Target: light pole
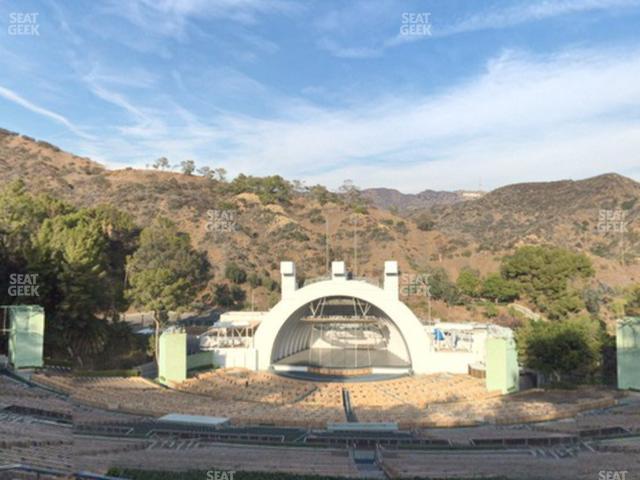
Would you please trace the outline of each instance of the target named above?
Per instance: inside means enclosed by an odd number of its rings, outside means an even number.
[[[358,245],[357,240],[357,227],[358,219],[357,214],[354,213],[352,217],[353,226],[354,258],[354,277],[357,277],[358,273],[358,262],[357,249]]]

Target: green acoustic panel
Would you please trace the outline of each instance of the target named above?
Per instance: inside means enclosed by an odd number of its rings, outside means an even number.
[[[166,332],[161,334],[160,339],[158,363],[159,367],[158,378],[161,383],[166,384],[173,382],[177,383],[186,380],[187,364],[187,337],[186,333],[180,332]]]
[[[617,345],[617,366],[618,388],[623,389],[635,389],[640,390],[640,317],[626,317],[617,321],[616,347]]]
[[[214,352],[201,352],[187,356],[187,370],[198,368],[207,367],[211,367],[213,368],[215,364],[214,359]]]
[[[519,369],[515,342],[510,338],[492,337],[487,339],[486,344],[486,386],[488,391],[499,391],[503,393],[510,393],[519,390]]]
[[[43,366],[44,327],[45,323],[44,309],[40,306],[26,305],[6,307],[10,324],[9,347],[9,353],[10,361],[14,368],[39,367]]]

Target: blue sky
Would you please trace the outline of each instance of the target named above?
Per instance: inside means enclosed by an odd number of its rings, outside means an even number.
[[[191,158],[200,166],[225,167],[232,176],[241,172],[257,175],[277,174],[335,188],[348,178],[361,187],[386,186],[409,192],[432,189],[487,189],[515,182],[579,178],[612,171],[640,180],[640,0],[420,1],[352,0],[211,0],[31,1],[0,1],[0,17],[4,21],[0,41],[0,126],[51,142],[78,155],[86,155],[112,168],[143,167],[163,155],[175,163]],[[19,14],[34,12],[37,35],[14,35]]]

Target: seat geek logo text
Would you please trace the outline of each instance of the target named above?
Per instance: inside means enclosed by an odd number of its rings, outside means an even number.
[[[35,12],[28,13],[22,12],[13,12],[9,14],[9,19],[8,34],[12,36],[40,36],[38,20],[39,13]]]

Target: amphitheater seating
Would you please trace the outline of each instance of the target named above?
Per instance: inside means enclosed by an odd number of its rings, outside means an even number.
[[[122,423],[135,423],[144,421],[148,421],[148,417],[120,412],[110,411],[88,407],[84,405],[75,405],[73,411],[73,421],[74,425],[79,425],[105,423],[113,424]]]
[[[298,402],[300,405],[311,406],[319,406],[321,405],[329,407],[342,409],[342,389],[347,388],[347,384],[337,383],[319,383],[311,394],[302,399]]]
[[[114,454],[125,452],[144,450],[150,447],[150,441],[146,440],[131,440],[119,438],[111,439],[102,439],[82,437],[75,437],[74,442],[73,451],[74,457],[85,456],[92,456]]]
[[[69,428],[58,427],[39,423],[28,423],[18,420],[17,416],[0,414],[0,447],[4,448],[8,448],[12,446],[18,446],[37,441],[54,443],[67,440],[72,436]]]
[[[178,390],[164,388],[142,378],[76,378],[66,375],[35,375],[34,380],[69,393],[72,399],[96,408],[130,413],[139,416],[158,416],[174,412],[227,417],[236,425],[275,424],[315,428],[324,427],[327,422],[346,422],[342,401],[342,388],[349,390],[352,407],[359,421],[370,422],[397,422],[402,428],[416,428],[470,426],[484,423],[505,424],[548,421],[553,419],[573,417],[581,411],[614,405],[615,401],[611,393],[594,391],[587,395],[582,391],[560,392],[529,391],[522,394],[503,396],[484,390],[483,380],[465,375],[450,375],[446,374],[405,377],[381,382],[341,383],[306,382],[283,378],[270,373],[259,373],[236,369],[207,374],[183,383]]]
[[[0,464],[28,464],[32,466],[53,469],[68,472],[71,468],[72,433],[71,428],[50,423],[36,422],[24,417],[0,412]]]
[[[194,469],[209,470],[213,468],[223,470],[264,471],[322,475],[326,476],[357,477],[359,473],[345,450],[332,450],[278,447],[240,447],[217,445],[197,445],[193,448],[153,448],[143,450],[103,453],[96,455],[81,454],[76,457],[77,469],[99,466],[116,466],[122,468],[150,468],[168,471]]]
[[[601,469],[640,469],[639,444],[609,444],[595,452],[585,450],[579,457],[568,457],[559,462],[553,451],[568,448],[554,441],[572,441],[585,429],[620,427],[636,430],[640,427],[640,397],[629,396],[616,406],[616,393],[591,387],[565,391],[529,391],[503,397],[475,389],[482,384],[464,376],[424,376],[376,382],[344,383],[299,382],[265,373],[258,374],[229,371],[224,376],[255,379],[255,391],[273,379],[280,389],[294,381],[295,394],[286,393],[279,398],[269,397],[269,386],[264,386],[264,398],[253,392],[241,399],[231,401],[204,394],[167,389],[140,378],[92,378],[38,374],[33,379],[67,393],[68,397],[18,383],[0,376],[0,408],[10,405],[30,405],[34,408],[72,412],[74,423],[112,423],[150,421],[148,416],[176,412],[230,417],[236,425],[274,424],[319,428],[327,423],[345,421],[340,398],[342,389],[348,389],[359,421],[397,421],[401,428],[414,428],[416,438],[443,439],[455,445],[470,447],[475,442],[523,445],[519,440],[533,440],[531,449],[522,448],[505,456],[484,451],[459,453],[439,450],[435,453],[383,450],[383,468],[398,478],[421,476],[425,472],[440,477],[507,476],[515,479],[513,472],[545,471],[546,467],[560,469],[566,478],[594,478]],[[67,472],[85,470],[104,472],[111,466],[168,470],[211,469],[287,472],[331,476],[354,477],[359,474],[345,450],[233,445],[216,444],[204,438],[179,438],[175,435],[128,438],[98,438],[83,436],[68,425],[5,409],[0,411],[0,463],[23,463]],[[242,393],[248,388],[242,384],[236,391]],[[577,441],[569,448],[582,448]],[[457,428],[475,424],[477,428]]]
[[[600,410],[590,411],[577,414],[574,418],[560,422],[549,422],[536,426],[537,430],[549,432],[575,433],[593,430],[616,428],[623,428],[633,433],[640,433],[640,412],[637,405],[621,405],[609,409],[605,411]]]
[[[436,374],[407,377],[397,379],[367,384],[353,384],[348,387],[355,405],[369,406],[408,405],[418,408],[423,408],[434,403],[453,402],[465,400],[478,400],[496,396],[496,392],[487,392],[483,380],[474,378],[467,375]]]
[[[0,375],[0,409],[12,405],[20,405],[20,406],[61,413],[70,414],[71,410],[69,404],[65,402],[57,396],[39,389],[32,388],[24,384]]]
[[[429,404],[465,400],[474,400],[491,397],[497,395],[486,391],[483,380],[464,375],[450,375],[446,374],[415,376],[377,382],[363,382],[329,383],[293,380],[265,372],[254,372],[238,369],[230,369],[202,374],[177,386],[178,390],[210,396],[213,398],[249,401],[282,405],[296,403],[307,405],[320,405],[338,407],[342,405],[342,388],[349,390],[352,400],[356,406],[377,406],[410,405],[420,409]]]
[[[178,390],[205,395],[220,399],[251,401],[275,404],[286,404],[291,403],[310,393],[316,388],[313,384],[306,382],[301,382],[262,372],[253,372],[237,369],[230,369],[204,373],[186,381],[177,386]]]
[[[534,455],[529,451],[510,453],[506,458],[504,454],[485,452],[470,454],[463,454],[451,452],[435,452],[429,455],[422,452],[383,452],[383,464],[385,469],[392,478],[422,478],[427,471],[432,478],[505,478],[516,479],[549,478],[548,473],[552,472],[551,477],[576,480],[587,480],[598,478],[599,472],[626,470],[631,473],[640,469],[640,456],[618,453],[606,453],[600,452],[596,454],[586,453],[581,455],[565,457],[561,460],[551,454],[544,456]]]
[[[383,466],[395,478],[421,478],[427,470],[430,476],[437,478],[487,478],[491,477],[518,478],[514,476],[520,471],[529,475],[533,472],[532,467],[539,469],[545,462],[532,456],[528,451],[520,454],[510,454],[507,462],[504,455],[485,453],[462,456],[454,453],[440,452],[433,454],[406,452],[383,453]]]
[[[73,467],[72,460],[72,441],[55,443],[39,442],[34,441],[32,444],[23,446],[15,446],[4,450],[0,456],[0,461],[9,464],[27,464],[31,466],[51,469],[68,472],[71,472]]]
[[[34,380],[45,385],[62,390],[70,395],[72,399],[97,408],[122,411],[139,415],[159,416],[175,412],[227,417],[235,424],[279,424],[285,418],[288,425],[321,428],[328,422],[345,421],[342,408],[313,405],[263,403],[246,400],[237,400],[231,401],[212,398],[194,397],[194,394],[160,387],[146,380],[139,378],[99,378],[41,375],[34,375]]]

